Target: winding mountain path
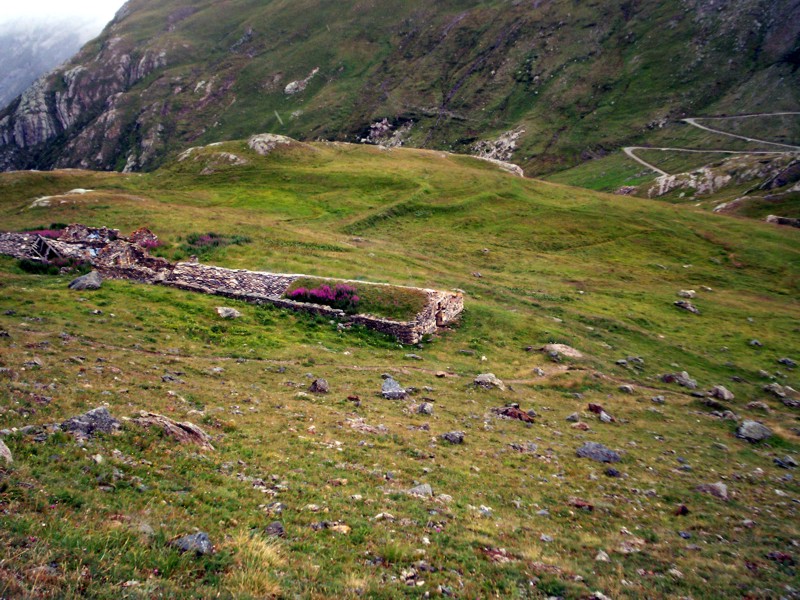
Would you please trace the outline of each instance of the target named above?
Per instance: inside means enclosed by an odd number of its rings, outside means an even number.
[[[697,122],[697,120],[721,120],[777,116],[800,115],[800,112],[777,112],[773,113],[758,113],[720,117],[698,117],[681,119],[683,122],[708,132],[754,143],[777,146],[788,150],[762,151],[739,151],[720,149],[703,150],[673,147],[655,147],[633,146],[624,147],[623,152],[631,159],[662,176],[666,176],[670,174],[636,155],[635,152],[639,150],[650,150],[695,153],[714,153],[758,155],[763,154],[781,154],[793,152],[800,152],[800,146],[773,142],[739,135],[708,127]]]

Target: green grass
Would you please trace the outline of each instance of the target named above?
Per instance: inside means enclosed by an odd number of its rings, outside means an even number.
[[[356,294],[359,298],[357,312],[395,320],[406,321],[413,320],[415,316],[423,310],[427,302],[427,295],[419,290],[394,286],[378,286],[351,281],[347,283],[356,289]],[[287,294],[299,288],[315,289],[323,285],[334,285],[332,281],[323,279],[303,277],[297,280],[287,289]]]
[[[611,597],[758,597],[794,584],[797,573],[766,558],[773,551],[796,554],[798,485],[772,459],[800,453],[797,413],[762,390],[772,380],[798,388],[798,373],[777,363],[784,356],[798,359],[799,232],[658,201],[608,195],[509,175],[436,152],[314,144],[276,157],[259,158],[234,141],[220,148],[249,159],[248,165],[202,177],[202,161],[140,176],[73,172],[0,174],[0,212],[5,229],[18,230],[49,222],[83,222],[131,231],[146,225],[163,239],[165,252],[177,251],[192,231],[247,236],[251,243],[216,249],[205,261],[216,265],[465,291],[466,309],[461,325],[411,349],[362,328],[341,332],[328,319],[228,300],[243,316],[230,322],[216,316],[219,298],[125,281],[108,281],[96,292],[70,292],[69,276],[25,274],[12,259],[0,259],[0,348],[0,399],[3,427],[18,430],[3,438],[14,456],[14,465],[0,467],[0,596],[85,597],[419,598],[444,586],[463,598],[587,597],[597,589]],[[97,436],[81,446],[63,432],[41,439],[20,429],[57,422],[104,403],[118,419],[146,410],[198,424],[212,436],[216,451],[204,453],[126,420],[117,435]],[[734,437],[735,424],[718,418],[683,389],[661,383],[660,374],[686,369],[704,390],[721,383],[737,396],[730,406],[739,417],[761,419],[776,432],[775,438],[756,447]],[[575,450],[589,440],[620,450],[622,479],[605,476],[606,466],[575,457]],[[180,556],[167,542],[196,529],[208,532],[218,551],[211,557]],[[383,372],[420,391],[405,403],[380,397]],[[538,413],[534,425],[495,418],[490,410],[513,401]],[[567,343],[584,353],[585,359],[556,363],[534,349],[551,342]],[[97,191],[48,208],[29,208],[32,199],[78,187]],[[733,494],[727,503],[696,491],[697,485],[723,480]],[[696,289],[699,317],[673,307],[680,289]],[[507,383],[507,391],[474,389],[472,379],[491,371]],[[402,492],[424,481],[438,496],[425,501]],[[618,420],[605,425],[586,409],[589,402],[600,404]],[[285,524],[287,538],[268,540],[263,530],[275,519]],[[437,437],[453,429],[466,432],[465,445],[449,446]],[[307,389],[318,376],[328,380],[331,393],[317,396]],[[494,563],[483,549],[505,548],[511,560]],[[311,527],[323,521],[344,523],[350,533]],[[642,368],[619,367],[617,359],[641,355]],[[423,397],[433,399],[432,417],[414,412]],[[566,417],[577,411],[590,430],[573,429]],[[572,496],[594,504],[592,513],[570,506]],[[641,553],[620,553],[622,542],[640,544]],[[413,567],[422,586],[400,580]],[[769,413],[746,407],[754,400],[767,402]],[[610,554],[611,563],[594,562],[599,549]],[[688,516],[674,516],[679,504],[687,504]],[[621,384],[633,384],[635,394],[620,393]],[[512,448],[535,443],[534,454]],[[24,366],[38,356],[42,368]]]

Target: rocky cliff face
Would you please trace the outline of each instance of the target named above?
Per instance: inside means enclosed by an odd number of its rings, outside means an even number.
[[[369,140],[379,122],[404,144],[474,153],[495,153],[536,173],[581,161],[581,157],[606,152],[646,130],[648,123],[707,110],[728,111],[764,110],[765,93],[773,108],[791,109],[800,106],[800,23],[796,18],[796,0],[739,0],[712,4],[690,0],[578,3],[566,0],[429,2],[408,0],[389,13],[378,4],[349,0],[337,3],[229,0],[224,11],[212,0],[130,0],[99,38],[86,46],[72,62],[40,79],[0,113],[0,169],[71,167],[127,171],[154,168],[166,157],[192,146],[269,131],[302,139]]]
[[[37,15],[29,18],[17,18],[0,23],[0,108],[5,107],[34,83],[36,79],[62,64],[76,54],[82,45],[99,34],[106,23],[97,17],[66,17]]]

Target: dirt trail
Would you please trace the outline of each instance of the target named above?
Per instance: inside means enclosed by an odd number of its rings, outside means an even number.
[[[788,150],[762,151],[738,151],[722,149],[712,149],[706,150],[672,147],[655,147],[633,146],[624,147],[623,152],[630,158],[661,176],[671,175],[663,170],[639,157],[634,153],[638,150],[650,150],[695,153],[714,153],[759,155],[782,154],[793,152],[800,152],[800,146],[780,143],[743,136],[708,127],[697,122],[697,120],[722,120],[792,115],[800,115],[800,112],[776,112],[774,113],[759,113],[721,117],[698,117],[681,119],[687,124],[712,133],[750,142],[783,148]]]

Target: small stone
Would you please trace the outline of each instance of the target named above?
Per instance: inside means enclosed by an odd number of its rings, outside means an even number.
[[[75,279],[68,285],[69,289],[78,291],[97,290],[101,288],[103,280],[98,271],[93,271]]]
[[[577,456],[590,459],[598,462],[611,463],[615,463],[621,461],[619,454],[611,450],[603,445],[596,442],[587,442],[576,451]]]
[[[607,413],[605,411],[601,411],[600,415],[599,416],[600,420],[604,423],[610,423],[615,422],[615,419]]]
[[[758,339],[754,339],[750,341],[749,344],[752,347],[761,347],[764,345]]]
[[[433,492],[432,487],[428,484],[420,484],[406,491],[407,494],[414,496],[429,497],[433,497]]]
[[[434,375],[438,378],[445,378],[447,377],[447,373],[443,371],[439,371]]]
[[[697,381],[691,378],[686,370],[679,373],[665,374],[660,377],[664,383],[676,383],[681,386],[690,389],[697,389]]]
[[[655,403],[656,404],[665,404],[665,398],[663,395],[659,395],[651,398],[651,402]]]
[[[417,411],[418,414],[427,415],[432,415],[434,411],[434,405],[428,402],[424,402],[418,406]]]
[[[545,376],[546,374],[546,372],[542,369],[537,367],[533,369],[533,373],[538,376],[541,377]]]
[[[557,358],[564,357],[578,359],[584,358],[581,352],[574,348],[564,344],[547,344],[541,348],[541,351],[551,356],[555,355]]]
[[[238,310],[228,307],[217,307],[216,311],[219,316],[224,319],[236,319],[241,317],[242,315]]]
[[[688,299],[692,299],[696,298],[697,294],[695,290],[680,290],[677,294],[679,297]]]
[[[605,470],[605,475],[612,478],[617,478],[621,477],[621,472],[618,470],[614,468],[609,467],[609,468]]]
[[[774,434],[769,428],[762,424],[751,420],[745,420],[739,427],[736,433],[737,437],[744,439],[752,443],[756,443],[765,440]]]
[[[796,460],[788,455],[787,455],[782,458],[775,458],[774,462],[778,467],[786,469],[790,469],[797,468],[798,464]],[[3,444],[0,441],[0,445]],[[1,445],[0,450],[2,449]]]
[[[394,400],[404,400],[407,396],[407,391],[396,381],[390,376],[384,379],[381,393],[384,398]]]
[[[61,424],[61,429],[65,431],[75,433],[86,436],[93,436],[96,432],[107,433],[112,433],[120,428],[120,422],[111,416],[107,408],[100,407],[89,411],[82,415],[70,418]]]
[[[696,308],[692,303],[687,300],[682,300],[674,302],[675,306],[682,309],[695,314],[699,315],[700,313],[699,309]]]
[[[606,552],[601,550],[596,555],[594,559],[597,562],[607,562],[611,561],[609,556]]]
[[[580,421],[580,417],[579,413],[575,412],[567,416],[566,419],[567,422],[578,422]]]
[[[5,463],[9,465],[13,463],[13,458],[10,450],[6,444],[0,439],[0,458],[4,459]]]
[[[673,568],[668,570],[668,574],[677,579],[681,579],[684,577],[682,572],[677,569]]]
[[[314,380],[309,388],[309,391],[316,394],[328,394],[330,390],[327,380],[320,378]]]
[[[461,431],[453,431],[442,434],[440,437],[443,440],[455,445],[463,444],[465,436],[465,433]]]
[[[554,541],[554,537],[545,534],[541,534],[540,537],[540,541],[544,542],[545,543],[550,543]]]
[[[625,385],[621,385],[618,389],[622,392],[628,394],[633,394],[635,390],[634,391],[634,386],[626,384]]]
[[[422,357],[416,354],[406,354],[405,357],[406,359],[413,360],[422,361],[423,359]]]
[[[184,536],[171,542],[170,545],[176,548],[181,552],[194,552],[197,556],[213,553],[213,547],[207,533],[199,532],[198,533]]]
[[[766,412],[770,412],[770,408],[765,402],[761,401],[754,401],[749,403],[744,407],[749,410],[760,410]]]
[[[728,390],[724,386],[718,385],[713,387],[710,393],[711,396],[720,400],[728,402],[733,401],[735,398],[734,394]]]
[[[474,385],[485,389],[492,389],[496,388],[503,391],[507,388],[504,383],[492,373],[479,374],[474,380]]]
[[[696,488],[698,492],[706,493],[725,501],[729,500],[728,487],[722,482],[717,482],[712,484],[702,484]]]
[[[793,360],[789,358],[782,358],[778,360],[778,363],[783,365],[791,369],[793,369],[797,367],[797,363]]]
[[[268,525],[265,529],[265,534],[270,537],[285,538],[286,536],[286,532],[285,528],[281,522],[277,521]]]

